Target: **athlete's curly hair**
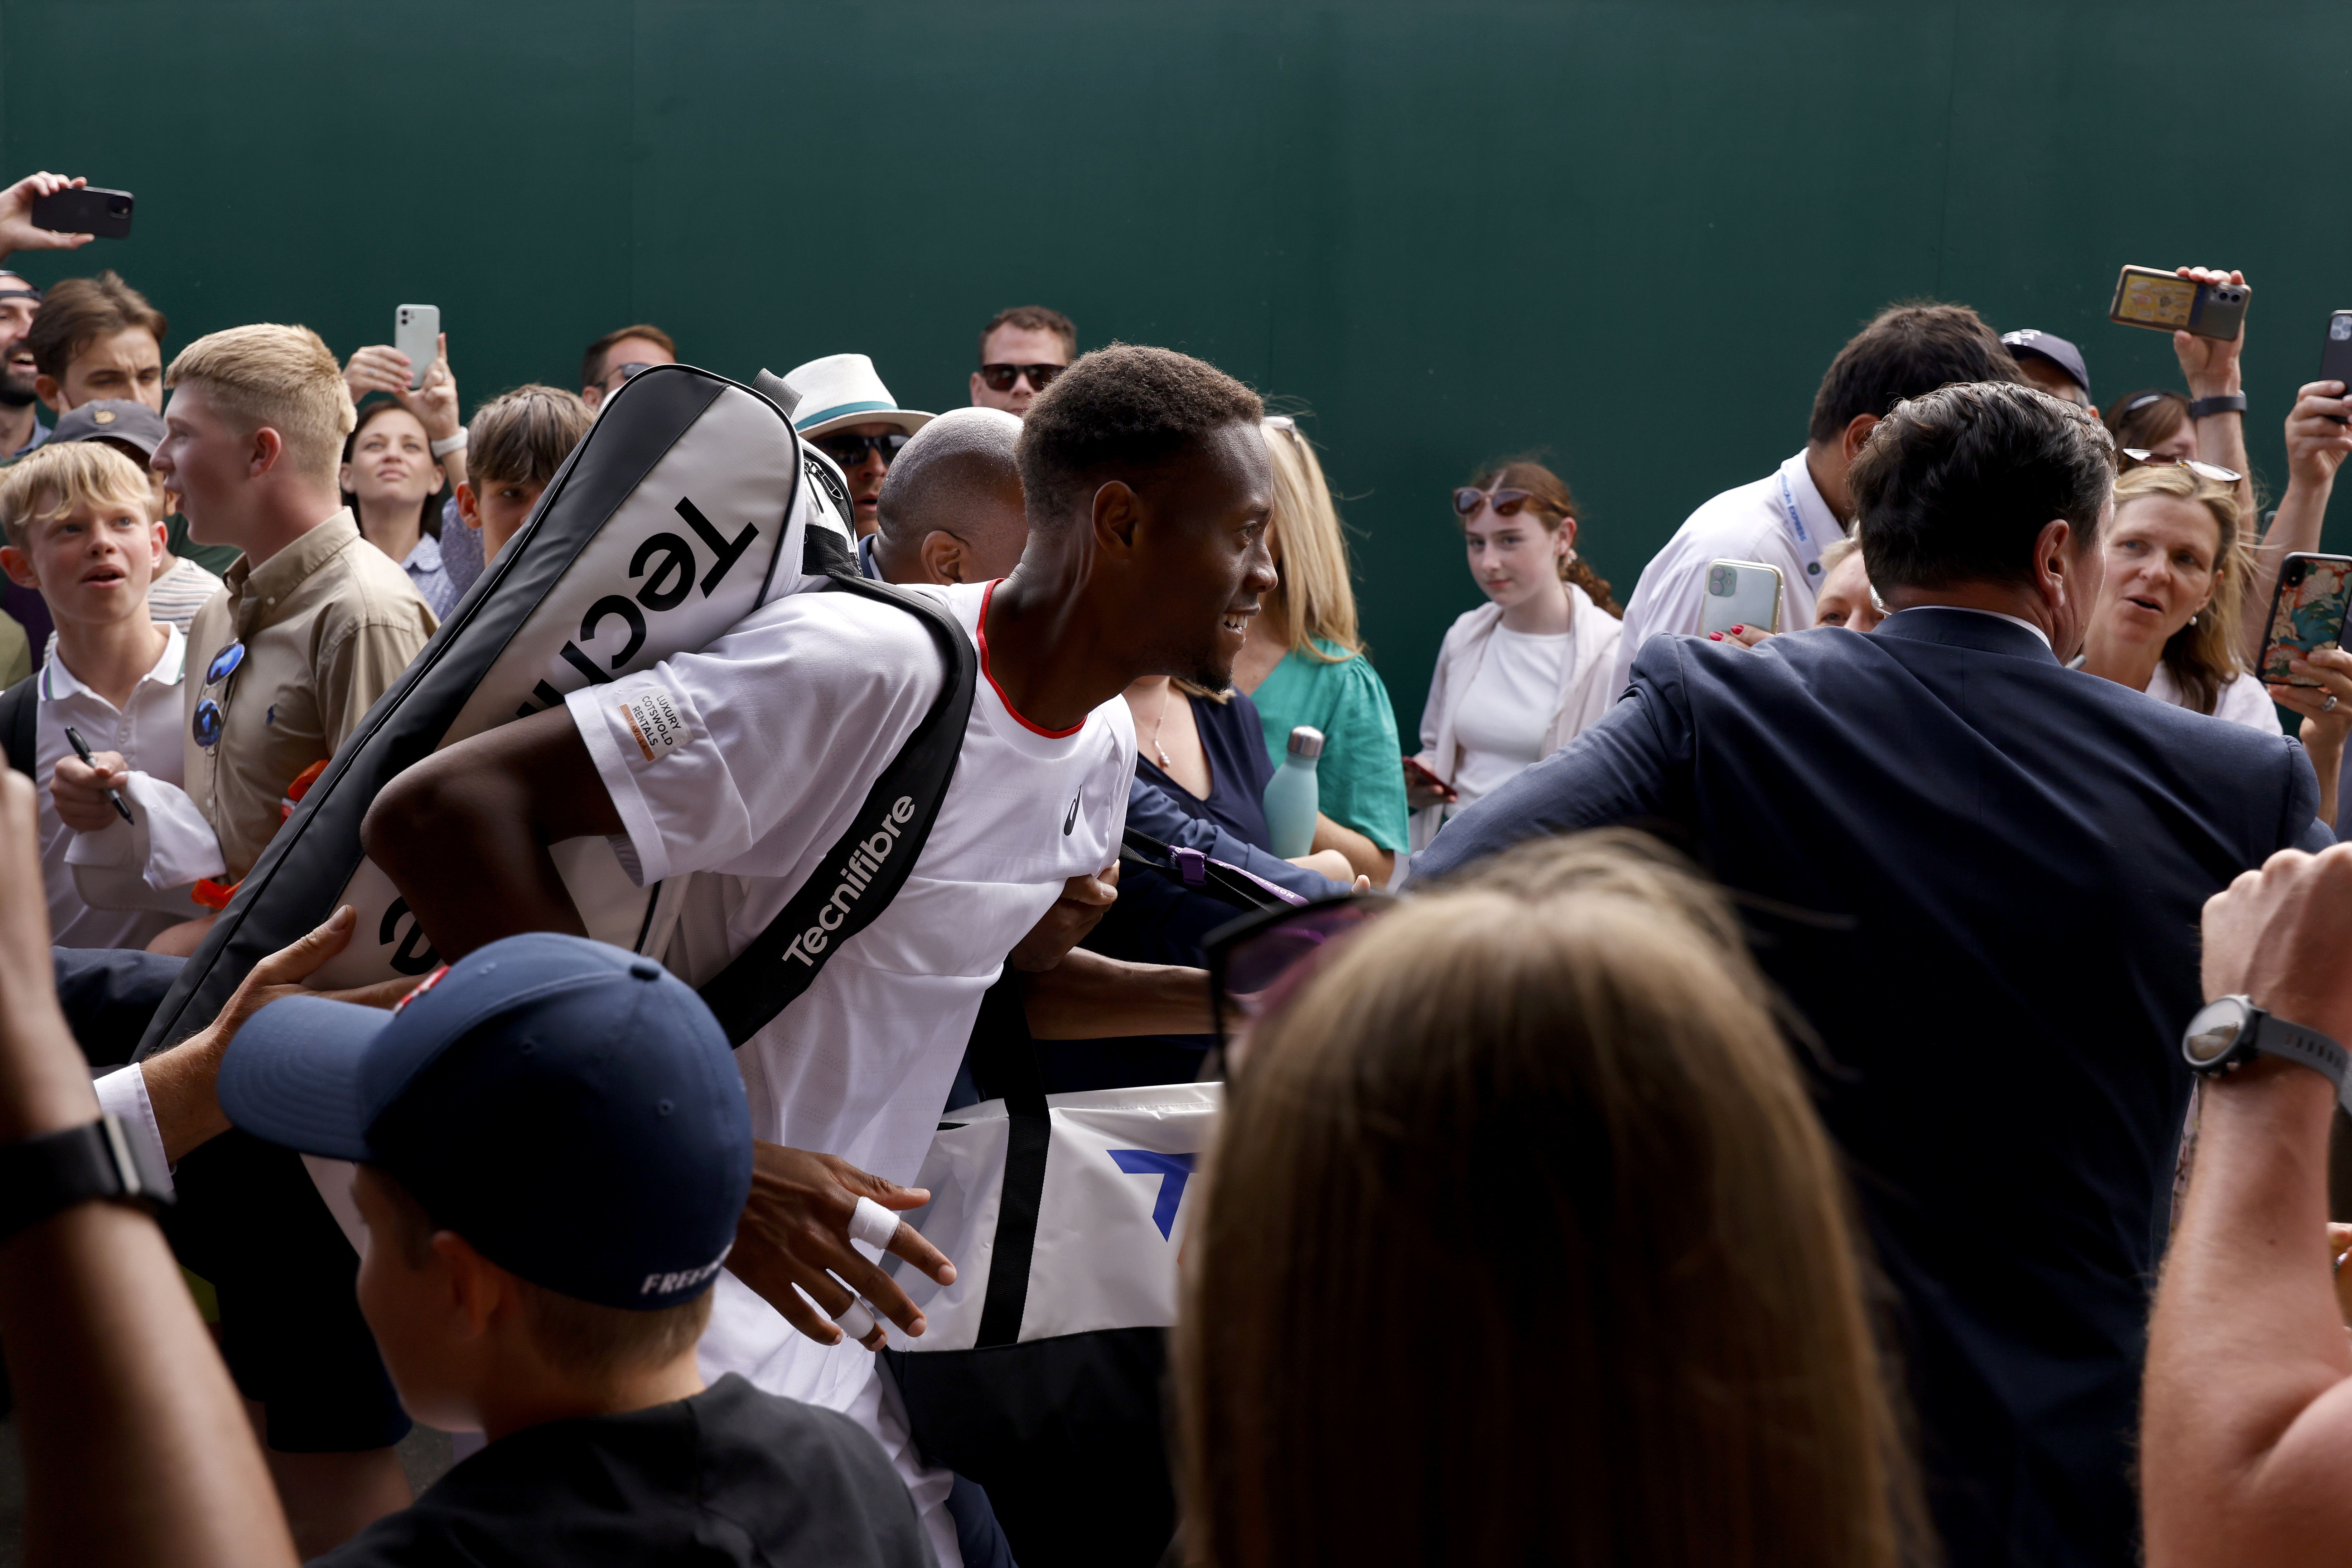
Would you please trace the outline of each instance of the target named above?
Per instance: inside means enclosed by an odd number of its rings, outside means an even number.
[[[1173,351],[1116,342],[1083,355],[1036,398],[1026,415],[1016,453],[1032,530],[1058,528],[1087,502],[1096,486],[1112,478],[1147,483],[1212,431],[1234,424],[1256,425],[1264,414],[1260,397],[1244,384],[1206,363]]]

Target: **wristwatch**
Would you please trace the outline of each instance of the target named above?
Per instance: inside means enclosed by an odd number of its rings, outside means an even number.
[[[100,1198],[160,1206],[172,1201],[167,1176],[148,1167],[149,1155],[130,1138],[117,1117],[106,1115],[92,1122],[0,1146],[0,1243],[79,1203]]]
[[[2223,995],[2205,1006],[2190,1020],[2182,1043],[2183,1057],[2195,1072],[2218,1077],[2266,1054],[2296,1062],[2324,1075],[2336,1087],[2338,1100],[2352,1111],[2352,1099],[2347,1099],[2347,1072],[2352,1063],[2344,1047],[2323,1033],[2284,1021],[2253,1005],[2246,995]]]
[[[2244,414],[2248,406],[2247,398],[2243,393],[2221,395],[2192,400],[2188,406],[2189,416],[2193,420],[2202,419],[2218,414],[2231,413]]]

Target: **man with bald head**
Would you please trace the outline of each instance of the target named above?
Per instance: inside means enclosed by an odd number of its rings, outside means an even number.
[[[914,435],[893,462],[879,496],[877,531],[860,542],[860,564],[869,577],[895,583],[986,583],[1009,574],[1020,559],[1029,531],[1014,453],[1023,421],[1000,408],[969,407],[943,414]]]

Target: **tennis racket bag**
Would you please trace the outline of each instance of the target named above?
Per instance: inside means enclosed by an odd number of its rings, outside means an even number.
[[[971,702],[977,661],[963,630],[936,602],[862,579],[854,564],[854,512],[838,470],[798,438],[784,410],[767,394],[688,366],[657,366],[626,381],[548,486],[530,517],[347,741],[248,874],[157,1013],[140,1048],[143,1058],[212,1020],[255,963],[309,931],[342,902],[357,908],[352,943],[309,983],[332,990],[429,972],[440,960],[388,878],[362,855],[359,828],[371,802],[402,769],[441,747],[562,703],[569,694],[709,645],[764,603],[799,591],[848,591],[896,604],[925,621],[950,671],[940,696],[869,795],[868,805],[900,822],[903,852],[891,856],[815,963],[781,960],[834,889],[830,878],[793,897],[772,927],[701,990],[739,1046],[804,989],[823,960],[881,911],[910,869],[948,786]],[[635,888],[607,841],[598,837],[556,844],[551,853],[593,937],[657,956],[667,942],[659,889]],[[874,810],[860,810],[852,837],[869,835]]]

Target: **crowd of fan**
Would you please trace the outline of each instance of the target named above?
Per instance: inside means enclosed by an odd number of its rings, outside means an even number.
[[[646,322],[597,336],[572,389],[530,384],[463,408],[446,337],[431,364],[276,324],[216,331],[166,355],[166,316],[110,269],[37,287],[0,270],[0,1140],[60,1137],[107,1114],[181,1190],[167,1232],[128,1205],[81,1203],[0,1237],[0,1328],[24,1430],[36,1561],[595,1562],[692,1551],[729,1563],[1119,1562],[1053,1474],[982,1489],[924,1457],[868,1351],[923,1316],[851,1228],[865,1209],[919,1207],[910,1160],[942,1112],[1003,1091],[963,1045],[992,994],[1013,999],[1052,1092],[1223,1079],[1230,1097],[1189,1220],[1168,1450],[1134,1455],[1145,1562],[2207,1563],[2345,1558],[2352,1357],[2329,1274],[2326,1083],[2273,1061],[2194,1081],[2178,1041],[2200,1003],[2239,994],[2302,1031],[2352,1040],[2352,852],[2331,848],[2352,700],[2352,654],[2261,665],[2281,561],[2317,550],[2352,388],[2309,382],[2286,405],[2287,486],[2267,512],[2243,441],[2242,343],[2176,334],[2183,383],[2095,402],[2077,346],[1943,303],[1887,308],[1827,368],[1798,450],[1767,476],[1697,504],[1622,603],[1580,552],[1580,506],[1559,471],[1525,457],[1487,463],[1446,498],[1479,599],[1444,635],[1411,753],[1359,627],[1348,534],[1307,433],[1213,367],[1164,350],[1080,347],[1069,318],[1033,305],[985,323],[965,410],[904,409],[866,354],[835,353],[758,382],[839,472],[867,578],[936,593],[977,640],[984,678],[959,774],[921,862],[971,899],[892,916],[936,924],[757,1036],[736,1056],[681,974],[707,975],[923,710],[929,645],[850,595],[814,595],[642,675],[690,713],[734,712],[719,771],[667,786],[614,754],[590,707],[558,705],[420,761],[373,802],[365,845],[446,959],[432,987],[304,997],[352,931],[349,911],[256,967],[219,1018],[178,1047],[125,1066],[146,1015],[330,761],[478,583],[529,552],[534,506],[619,390],[681,350]],[[584,940],[547,847],[587,835],[626,844],[644,875],[719,885],[656,964]],[[1237,937],[1214,901],[1116,875],[1125,830],[1225,862],[1306,900]],[[1265,793],[1297,730],[1321,735],[1312,843],[1278,844]],[[1708,574],[1727,560],[1779,572],[1776,623],[1704,629]],[[357,1265],[309,1184],[283,1181],[287,1149],[359,1161]],[[411,1417],[479,1438],[419,1498],[393,1451]],[[0,252],[76,246],[26,221],[46,174],[0,192]],[[341,1058],[349,1104],[302,1111],[271,1083]],[[956,1264],[900,1224],[887,1249],[937,1279]],[[660,1093],[662,1136],[614,1108]]]

